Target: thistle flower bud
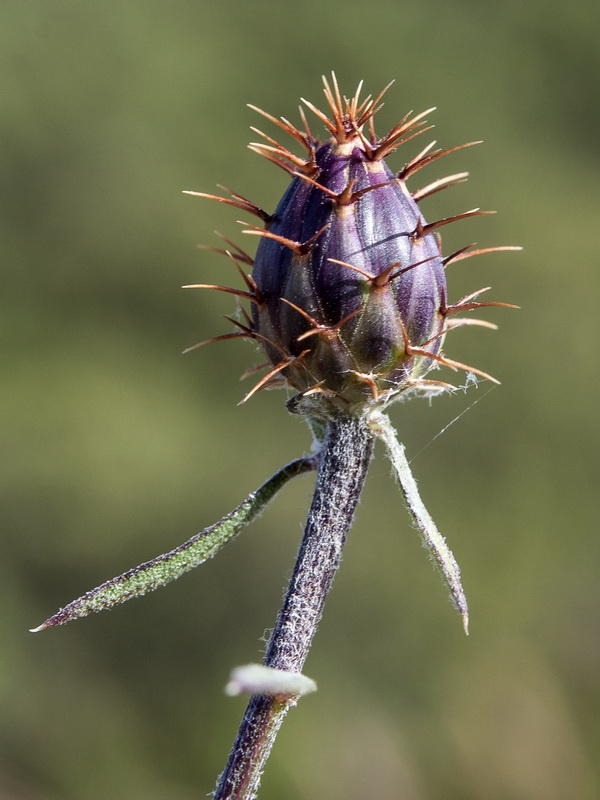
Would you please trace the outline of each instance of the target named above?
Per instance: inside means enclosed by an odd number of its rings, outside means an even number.
[[[431,366],[430,354],[438,354],[444,322],[440,309],[446,286],[441,256],[433,234],[426,232],[417,204],[382,159],[373,157],[373,149],[362,137],[357,122],[348,115],[339,134],[315,150],[313,176],[297,175],[278,206],[257,251],[252,274],[263,300],[253,306],[253,322],[274,365],[282,361],[282,353],[295,359],[285,370],[286,380],[301,392],[317,385],[349,404],[361,403],[414,382]]]
[[[243,232],[261,237],[254,260],[238,248],[224,251],[236,261],[252,265],[251,275],[242,274],[249,292],[205,285],[247,297],[252,301],[252,315],[245,324],[232,320],[242,331],[210,340],[243,336],[256,340],[268,356],[270,370],[249,394],[267,386],[286,385],[303,394],[316,392],[347,413],[361,413],[365,408],[383,405],[407,391],[447,385],[424,378],[433,366],[440,364],[486,374],[441,355],[444,335],[459,324],[495,325],[465,318],[448,325],[449,316],[481,306],[506,304],[474,302],[478,292],[451,306],[447,302],[445,267],[449,261],[500,248],[472,251],[467,248],[444,260],[436,229],[454,220],[485,213],[475,209],[428,225],[417,203],[428,195],[466,179],[466,173],[449,176],[411,194],[405,181],[425,165],[456,149],[431,151],[431,144],[395,175],[384,159],[399,146],[425,130],[425,114],[407,115],[384,137],[378,140],[372,124],[383,94],[360,101],[360,86],[353,98],[341,97],[334,74],[332,86],[324,79],[330,118],[304,100],[331,134],[324,144],[313,136],[302,111],[303,130],[256,109],[300,143],[307,153],[302,159],[263,133],[269,144],[253,144],[249,146],[290,173],[292,181],[272,215],[235,193],[228,198],[205,195],[258,215],[264,227],[252,226]]]

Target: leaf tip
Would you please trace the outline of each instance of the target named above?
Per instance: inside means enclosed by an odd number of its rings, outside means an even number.
[[[467,610],[466,610],[462,612],[462,619],[464,632],[466,636],[469,636],[469,615]]]
[[[51,627],[49,621],[45,621],[45,622],[38,626],[34,628],[29,629],[29,632],[34,633],[36,633],[46,629],[46,628]]]

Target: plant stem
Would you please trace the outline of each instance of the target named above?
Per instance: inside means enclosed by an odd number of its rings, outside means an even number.
[[[342,550],[366,476],[373,449],[373,437],[365,421],[344,416],[329,422],[321,453],[316,486],[296,564],[264,658],[263,665],[292,672],[301,672],[322,613],[325,600],[341,561]],[[298,701],[298,696],[262,695],[251,697],[225,769],[219,779],[214,800],[253,800],[256,796],[262,772],[285,714]]]

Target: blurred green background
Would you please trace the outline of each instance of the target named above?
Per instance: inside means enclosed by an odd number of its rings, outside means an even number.
[[[396,78],[377,123],[381,134],[407,111],[437,106],[435,136],[443,147],[483,138],[485,145],[457,153],[412,181],[414,188],[451,172],[471,170],[470,182],[424,201],[428,220],[480,206],[500,213],[443,229],[446,253],[474,240],[481,246],[521,244],[524,253],[491,255],[457,264],[448,272],[452,299],[491,283],[494,299],[520,303],[522,312],[491,309],[485,316],[502,325],[498,333],[473,328],[452,335],[447,354],[490,371],[503,385],[396,407],[391,413],[412,456],[430,443],[413,464],[424,498],[461,563],[473,620],[468,640],[408,522],[386,460],[379,451],[306,672],[320,685],[287,719],[264,778],[261,800],[399,798],[410,800],[583,800],[600,797],[600,666],[597,411],[598,269],[598,23],[596,3],[450,2],[252,2],[5,0],[0,7],[3,387],[0,410],[2,550],[0,562],[0,799],[5,800],[187,800],[212,791],[245,705],[221,692],[231,666],[259,659],[300,539],[313,479],[290,485],[262,518],[213,561],[164,590],[107,613],[34,636],[26,630],[90,587],[184,540],[228,511],[275,469],[310,448],[308,429],[285,412],[283,392],[263,392],[241,407],[235,405],[248,388],[237,377],[258,358],[248,344],[220,343],[181,357],[183,347],[230,329],[221,316],[235,307],[229,296],[179,290],[185,282],[232,282],[233,272],[222,257],[195,249],[198,242],[216,245],[215,228],[251,249],[227,207],[181,194],[183,188],[211,192],[220,181],[271,211],[286,185],[286,175],[245,149],[252,124],[274,133],[245,106],[249,102],[296,121],[300,95],[322,106],[320,75],[334,68],[346,93],[363,78],[370,93]],[[428,141],[424,138],[396,153],[390,164],[399,168]],[[434,435],[480,398],[442,437]]]

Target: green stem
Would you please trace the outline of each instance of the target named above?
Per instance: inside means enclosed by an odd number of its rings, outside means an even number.
[[[317,482],[296,564],[264,658],[265,666],[293,672],[301,672],[321,616],[325,600],[341,561],[342,550],[366,476],[373,449],[373,436],[364,420],[341,417],[328,423],[325,441],[321,451]],[[214,800],[251,800],[256,797],[261,775],[279,729],[289,708],[296,704],[298,696],[288,696],[259,694],[251,697],[225,769],[219,779]]]

